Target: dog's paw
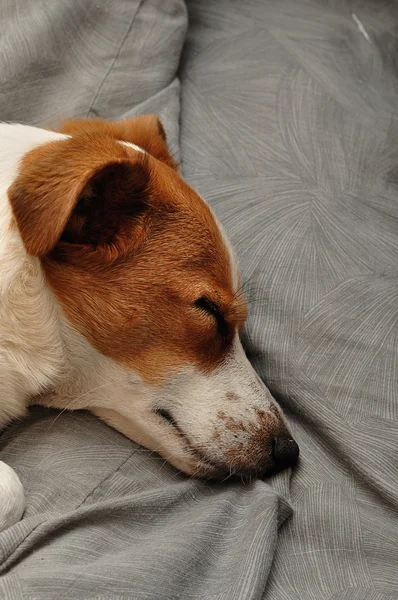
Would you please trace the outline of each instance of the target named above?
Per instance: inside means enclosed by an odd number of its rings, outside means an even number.
[[[23,514],[25,506],[24,492],[23,487],[17,475],[14,470],[3,462],[0,461],[0,532],[14,524],[20,520]]]

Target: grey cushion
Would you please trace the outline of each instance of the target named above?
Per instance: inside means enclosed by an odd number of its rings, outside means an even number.
[[[118,118],[165,90],[174,81],[187,26],[186,11],[183,0],[119,0],[111,6],[107,0],[65,1],[5,0],[0,9],[0,50],[2,58],[0,66],[1,94],[0,108],[2,120],[48,125],[65,118],[92,116]]]

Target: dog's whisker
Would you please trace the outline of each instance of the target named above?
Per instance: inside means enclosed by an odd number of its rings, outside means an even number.
[[[99,390],[113,385],[122,383],[124,379],[124,377],[119,380],[113,380],[100,385],[90,389],[85,392],[76,398],[76,401],[78,401],[87,395]]]
[[[75,406],[81,399],[87,395],[97,391],[106,387],[121,383],[122,379],[118,380],[114,380],[95,387],[88,390],[79,396],[71,400],[69,404],[63,408],[55,418],[50,425],[49,430],[61,415],[66,411],[71,410],[72,406]],[[82,407],[82,409],[90,409],[87,407]]]
[[[165,464],[169,463],[171,458],[173,457],[173,453],[171,454],[165,459],[164,459],[163,463],[160,468],[159,470],[159,474],[160,473],[165,465]]]
[[[63,413],[69,410],[70,410],[74,403],[74,401],[72,401],[65,407],[61,410],[50,424],[48,430],[50,430],[58,419],[61,417]]]
[[[229,465],[229,474],[219,483],[223,483],[229,479],[234,475],[234,470],[232,469],[232,465]]]

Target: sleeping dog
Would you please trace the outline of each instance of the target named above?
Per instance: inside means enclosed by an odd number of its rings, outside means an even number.
[[[0,428],[25,414],[30,403],[65,409],[87,409],[131,439],[155,451],[187,474],[214,477],[229,473],[263,475],[295,464],[299,451],[274,400],[246,358],[239,336],[246,317],[246,306],[240,290],[240,278],[235,255],[220,223],[200,196],[184,182],[168,149],[164,130],[158,118],[146,115],[123,121],[82,120],[66,122],[58,132],[16,124],[0,124]],[[21,518],[24,506],[23,489],[15,472],[0,462],[0,530]]]

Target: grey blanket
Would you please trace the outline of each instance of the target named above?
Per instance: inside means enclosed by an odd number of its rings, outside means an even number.
[[[188,2],[190,24],[183,52],[188,17],[182,0],[101,0],[5,1],[0,8],[0,118],[39,124],[53,123],[64,116],[120,117],[139,112],[161,112],[176,156],[180,148],[184,175],[209,201],[226,226],[239,255],[251,312],[244,339],[248,354],[287,414],[302,452],[300,466],[266,481],[213,485],[182,477],[155,455],[139,447],[87,414],[33,410],[30,418],[9,428],[0,439],[0,458],[16,468],[26,488],[28,505],[24,520],[0,535],[0,599],[135,599],[392,600],[398,598],[398,267],[398,118],[396,61],[398,14],[394,3],[351,0],[345,2],[294,0],[197,0]]]

